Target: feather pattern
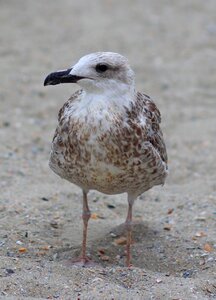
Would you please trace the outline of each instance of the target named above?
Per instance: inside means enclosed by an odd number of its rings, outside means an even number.
[[[58,119],[59,123],[53,139],[52,148],[50,159],[50,166],[58,175],[87,190],[94,189],[107,194],[114,194],[126,192],[132,193],[141,194],[155,185],[164,184],[167,173],[167,154],[162,132],[160,128],[161,117],[158,108],[149,96],[138,92],[132,100],[129,108],[125,107],[121,114],[108,105],[105,118],[98,120],[96,117],[87,115],[87,111],[84,119],[77,118],[77,104],[79,104],[84,94],[82,89],[73,94],[70,98],[59,111]]]

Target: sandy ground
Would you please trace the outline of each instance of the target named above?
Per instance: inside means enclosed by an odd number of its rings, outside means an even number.
[[[0,101],[0,185],[1,189],[0,218],[0,299],[116,299],[216,299],[216,241],[215,237],[216,197],[216,165],[215,161],[216,145],[216,98],[216,4],[215,0],[193,0],[173,1],[169,0],[73,1],[11,0],[0,2],[0,70],[1,76]],[[56,126],[58,109],[76,88],[75,84],[43,88],[43,80],[49,72],[68,67],[84,54],[100,50],[119,52],[128,57],[136,73],[137,88],[152,96],[161,110],[163,118],[162,125],[168,149],[170,174],[165,186],[154,188],[137,200],[134,210],[133,257],[133,269],[124,268],[124,246],[115,245],[115,239],[125,235],[122,224],[126,218],[127,203],[125,195],[110,197],[94,192],[90,194],[90,205],[95,217],[90,220],[88,250],[98,265],[92,268],[69,267],[66,262],[80,252],[82,226],[81,213],[81,191],[75,186],[57,177],[48,167],[50,143]],[[109,261],[103,261],[99,255],[99,250],[109,257]]]

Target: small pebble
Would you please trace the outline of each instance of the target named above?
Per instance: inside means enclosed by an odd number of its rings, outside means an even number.
[[[101,271],[97,274],[104,275],[104,276],[108,274],[103,270],[104,271]]]
[[[25,175],[25,173],[19,170],[19,171],[16,172],[17,175],[24,177]]]
[[[117,207],[116,206],[112,204],[107,204],[107,206],[109,209],[113,209]]]
[[[41,200],[45,201],[49,201],[49,199],[45,197],[41,197]]]
[[[174,210],[174,208],[169,208],[167,212],[167,214],[172,214]]]
[[[117,237],[117,235],[115,233],[111,232],[110,231],[110,236],[113,237]]]
[[[22,245],[23,243],[22,242],[18,240],[19,241],[16,241],[17,246],[18,245]]]
[[[201,259],[203,260],[200,260],[199,265],[201,266],[205,265],[205,259]]]
[[[103,255],[99,258],[103,261],[109,261],[110,259],[110,257],[106,255]]]
[[[7,274],[11,275],[12,274],[16,272],[12,269],[9,268],[4,270],[8,273]]]
[[[188,270],[184,272],[183,271],[182,277],[185,278],[190,278],[192,276],[193,272],[192,270]]]
[[[15,255],[15,253],[10,251],[8,251],[7,254],[8,257],[14,257]]]
[[[51,226],[56,229],[57,227],[58,229],[58,224],[55,220],[51,220],[50,223]]]
[[[95,282],[103,281],[103,279],[98,277],[95,277],[92,281],[92,283]]]
[[[196,237],[204,237],[208,235],[205,233],[206,232],[200,231],[196,233],[195,236]]]
[[[27,248],[23,247],[22,247],[18,249],[19,253],[23,253],[27,252]]]
[[[172,224],[168,224],[168,223],[164,225],[163,229],[167,231],[170,231],[172,226],[170,225]]]
[[[206,252],[212,252],[213,250],[213,248],[211,244],[206,243],[203,248]]]
[[[207,260],[207,262],[211,262],[215,260],[214,259],[213,257],[209,257]]]
[[[207,253],[203,253],[199,256],[204,257],[208,256],[208,254]]]
[[[205,222],[206,220],[206,218],[202,216],[198,216],[194,219],[197,221],[200,221]]]
[[[55,299],[60,297],[60,294],[59,293],[55,293],[53,296],[54,299],[55,297]]]
[[[114,240],[114,245],[126,245],[127,241],[126,237],[122,236]]]
[[[9,127],[10,126],[10,122],[6,121],[4,122],[3,123],[4,128],[5,127]]]
[[[100,256],[105,254],[105,249],[103,248],[98,248],[98,255]]]
[[[119,276],[123,276],[121,277],[126,276],[128,275],[128,274],[124,272],[123,272],[119,274],[121,275]]]
[[[0,247],[4,245],[5,243],[5,241],[0,241]]]
[[[58,253],[55,253],[52,257],[54,261],[58,258]]]
[[[112,268],[113,269],[110,269],[109,273],[111,274],[115,274],[116,273],[116,269]]]
[[[95,197],[93,200],[93,202],[97,202],[99,199],[99,197]]]

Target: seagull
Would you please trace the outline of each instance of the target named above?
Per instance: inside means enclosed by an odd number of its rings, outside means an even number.
[[[81,188],[83,195],[83,210],[82,214],[83,224],[83,235],[81,255],[77,260],[83,266],[87,266],[90,260],[86,253],[87,232],[88,222],[91,215],[88,203],[87,193],[92,189],[110,195],[127,193],[128,207],[126,222],[127,241],[126,246],[126,266],[131,266],[132,218],[132,210],[135,199],[140,195],[155,186],[164,184],[168,173],[167,156],[166,147],[160,127],[161,117],[160,112],[153,100],[145,94],[135,90],[135,75],[126,58],[118,53],[108,52],[98,52],[83,56],[76,64],[67,69],[54,72],[48,75],[44,82],[44,86],[65,83],[77,83],[81,88],[72,95],[59,111],[58,118],[58,123],[52,143],[49,166],[56,174]]]

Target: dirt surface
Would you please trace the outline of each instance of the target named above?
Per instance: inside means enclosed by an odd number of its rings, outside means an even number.
[[[12,0],[0,2],[0,70],[1,76],[0,101],[0,185],[1,189],[0,218],[0,299],[116,299],[216,299],[216,247],[215,228],[216,206],[216,165],[215,161],[216,145],[216,87],[216,4],[215,0],[112,1],[73,1],[69,0],[55,1]],[[89,226],[88,252],[98,265],[91,268],[70,267],[67,260],[76,256],[80,250],[82,228],[81,211],[81,192],[79,188],[57,177],[47,166],[51,141],[57,122],[57,112],[70,95],[77,89],[77,85],[65,85],[43,88],[43,81],[46,75],[53,71],[69,67],[83,55],[98,50],[118,52],[128,57],[135,72],[137,88],[153,97],[161,111],[163,119],[162,125],[168,150],[170,175],[165,186],[152,189],[136,201],[134,208],[133,257],[133,266],[130,270],[124,267],[124,245],[116,245],[115,240],[125,234],[123,227],[127,209],[126,195],[108,196],[91,191],[89,204],[94,214]]]

